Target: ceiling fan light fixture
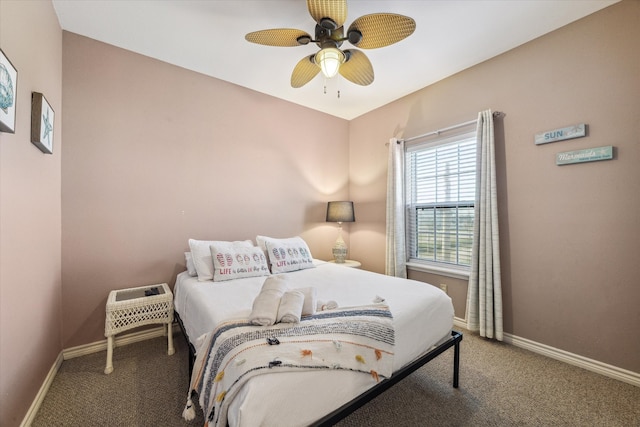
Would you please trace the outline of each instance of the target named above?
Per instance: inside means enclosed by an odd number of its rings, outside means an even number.
[[[323,74],[326,78],[331,78],[335,76],[338,72],[340,66],[345,60],[345,55],[341,50],[334,47],[330,47],[321,49],[315,56],[315,63],[320,67]]]

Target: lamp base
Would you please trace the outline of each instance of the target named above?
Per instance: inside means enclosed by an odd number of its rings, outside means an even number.
[[[334,257],[336,263],[341,264],[345,262],[347,255],[347,246],[343,239],[342,234],[342,223],[338,221],[339,227],[339,234],[337,239],[332,249],[332,253]]]
[[[347,255],[347,248],[345,247],[335,247],[332,249],[332,253],[334,257],[336,263],[340,264],[345,262]]]

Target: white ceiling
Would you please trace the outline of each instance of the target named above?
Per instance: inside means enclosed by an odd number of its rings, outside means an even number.
[[[373,0],[349,0],[345,29],[358,16],[380,12],[400,13],[414,18],[418,27],[412,36],[391,46],[364,51],[373,64],[375,79],[371,85],[364,87],[353,84],[339,76],[327,82],[327,94],[323,90],[325,82],[320,74],[304,87],[296,89],[290,87],[291,72],[299,60],[317,50],[316,44],[294,47],[269,47],[246,42],[243,35],[252,31],[274,28],[297,28],[313,35],[315,23],[309,14],[304,0],[298,0],[52,0],[62,29],[148,56],[339,117],[349,120],[506,51],[612,4],[619,0]],[[345,41],[343,49],[351,46]]]

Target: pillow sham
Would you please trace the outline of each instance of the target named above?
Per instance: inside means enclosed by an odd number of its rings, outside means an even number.
[[[189,276],[193,277],[197,276],[197,271],[196,271],[191,252],[186,252],[184,253],[185,257],[185,260],[186,266]]]
[[[189,239],[189,247],[190,247],[194,264],[198,277],[198,281],[208,281],[213,279],[214,267],[210,247],[213,243],[220,246],[225,246],[232,248],[249,248],[254,247],[252,240],[228,242],[230,241],[209,241]]]
[[[248,248],[225,245],[211,244],[210,249],[214,267],[213,278],[214,282],[250,277],[270,275],[266,258],[262,250],[258,247],[252,247]]]
[[[270,270],[274,274],[295,271],[314,267],[311,251],[305,241],[299,236],[283,239],[279,239],[262,236],[257,236],[258,245],[265,251],[269,259]]]

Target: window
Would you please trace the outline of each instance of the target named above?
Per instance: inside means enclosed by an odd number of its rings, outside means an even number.
[[[406,178],[405,183],[407,207],[407,239],[410,261],[442,263],[465,268],[470,268],[473,237],[476,171],[476,131],[411,145],[406,147]]]

